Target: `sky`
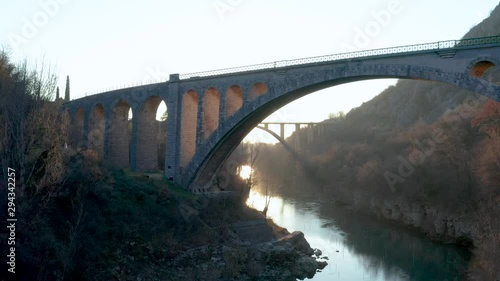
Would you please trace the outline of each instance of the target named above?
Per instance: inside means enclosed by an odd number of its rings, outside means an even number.
[[[43,62],[52,66],[59,79],[59,86],[63,92],[66,76],[70,75],[72,99],[134,84],[167,81],[169,74],[194,72],[345,52],[440,41],[460,38],[471,28],[489,15],[499,1],[493,0],[470,1],[432,0],[355,0],[345,1],[323,0],[305,1],[265,0],[189,0],[179,1],[161,0],[123,1],[69,0],[9,1],[3,0],[0,4],[0,46],[8,50],[15,61],[26,59],[32,62]],[[329,113],[346,112],[371,99],[397,80],[386,79],[350,83],[316,92],[291,103],[269,117],[267,121],[295,122],[318,122],[327,118]],[[252,134],[254,139],[270,140],[262,132]],[[287,128],[287,134],[291,134],[292,128]],[[165,110],[159,108],[159,115]]]

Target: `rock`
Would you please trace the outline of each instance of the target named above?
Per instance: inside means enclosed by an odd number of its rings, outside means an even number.
[[[264,266],[261,263],[253,261],[247,264],[247,271],[250,277],[256,278],[257,277],[261,274],[262,271]]]
[[[276,242],[275,241],[275,245],[283,245],[287,243],[290,243],[293,248],[305,254],[310,256],[314,254],[314,251],[306,240],[303,233],[300,231],[294,231],[294,232],[283,237]]]
[[[322,255],[322,251],[319,249],[314,249],[314,255],[318,257]]]
[[[225,264],[231,267],[231,266],[236,267],[236,265],[241,264],[246,260],[248,256],[246,248],[242,247],[233,247],[223,246],[222,249],[222,257]]]
[[[324,269],[328,264],[327,262],[323,261],[316,261],[317,265],[317,268],[320,270]]]
[[[301,256],[296,262],[293,267],[294,268],[291,268],[293,275],[297,278],[301,279],[308,278],[312,278],[315,274],[318,267],[318,265],[315,259],[311,257],[305,256]]]

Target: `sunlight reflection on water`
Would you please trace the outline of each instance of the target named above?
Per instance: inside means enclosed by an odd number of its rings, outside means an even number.
[[[298,230],[304,232],[306,238],[313,248],[318,248],[329,258],[328,265],[321,273],[317,273],[312,280],[342,280],[399,281],[414,280],[418,281],[445,280],[458,280],[458,276],[450,276],[456,274],[456,268],[465,270],[466,261],[461,259],[460,255],[448,248],[404,232],[400,230],[388,229],[387,226],[364,220],[344,213],[340,215],[329,205],[324,202],[319,202],[312,199],[308,202],[285,199],[272,195],[267,215],[279,225],[286,228],[291,232]],[[266,197],[258,192],[252,190],[247,201],[247,205],[261,211],[265,208]],[[440,263],[452,263],[446,260],[450,258],[458,265],[449,266],[445,269],[441,269]]]

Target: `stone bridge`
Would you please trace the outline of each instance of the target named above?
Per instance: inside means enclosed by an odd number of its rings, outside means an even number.
[[[165,82],[116,90],[90,96],[68,102],[64,105],[72,120],[71,145],[76,148],[87,148],[92,150],[104,161],[117,167],[129,167],[134,170],[151,171],[162,169],[169,180],[189,189],[193,189],[208,184],[225,159],[249,132],[270,114],[294,100],[319,90],[349,82],[381,78],[394,78],[439,81],[478,93],[500,101],[500,86],[482,78],[484,71],[500,64],[500,37],[481,38],[447,41],[323,56],[183,75],[174,74]],[[168,120],[162,123],[156,121],[156,110],[163,99],[168,109]],[[129,121],[128,113],[131,108],[134,117]]]

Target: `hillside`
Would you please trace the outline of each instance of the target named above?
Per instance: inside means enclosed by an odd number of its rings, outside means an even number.
[[[427,123],[435,121],[445,112],[463,103],[465,98],[474,93],[445,84],[436,82],[401,80],[395,86],[387,89],[378,96],[348,113],[348,119],[366,122],[378,122],[388,127],[400,126],[407,127],[419,121],[423,121]],[[469,31],[463,38],[471,38],[500,35],[500,4],[492,11],[491,15]],[[369,123],[364,125],[370,127],[377,124]]]
[[[3,172],[0,177],[0,218],[9,225],[0,229],[0,245],[0,253],[3,257],[0,267],[2,280],[200,280],[294,280],[314,276],[317,270],[326,267],[326,261],[316,261],[313,250],[301,232],[289,233],[244,204],[248,195],[248,185],[236,176],[232,182],[234,189],[241,192],[221,192],[210,196],[193,194],[169,182],[162,173],[145,173],[112,168],[93,151],[84,147],[68,147],[70,130],[69,117],[58,102],[52,102],[52,95],[55,91],[56,77],[49,73],[27,67],[28,63],[17,65],[12,63],[8,54],[0,49],[0,165]]]
[[[263,178],[272,178],[281,189],[275,188],[274,192],[286,195],[292,190],[307,192],[312,191],[349,205],[354,209],[400,223],[419,231],[438,241],[456,243],[473,248],[475,255],[470,267],[469,280],[496,280],[500,275],[498,268],[500,261],[500,221],[494,214],[500,212],[500,104],[475,93],[442,83],[423,81],[401,80],[377,96],[347,114],[325,122],[335,121],[337,125],[327,130],[319,137],[315,138],[299,151],[313,166],[312,172],[293,160],[280,145],[259,145],[260,156],[256,163],[256,169]],[[500,35],[500,4],[492,11],[491,15],[469,31],[464,38]],[[482,77],[500,84],[500,71],[498,67],[492,67]],[[287,141],[295,144],[295,138],[300,138],[303,144],[308,138],[308,127],[293,134]]]

